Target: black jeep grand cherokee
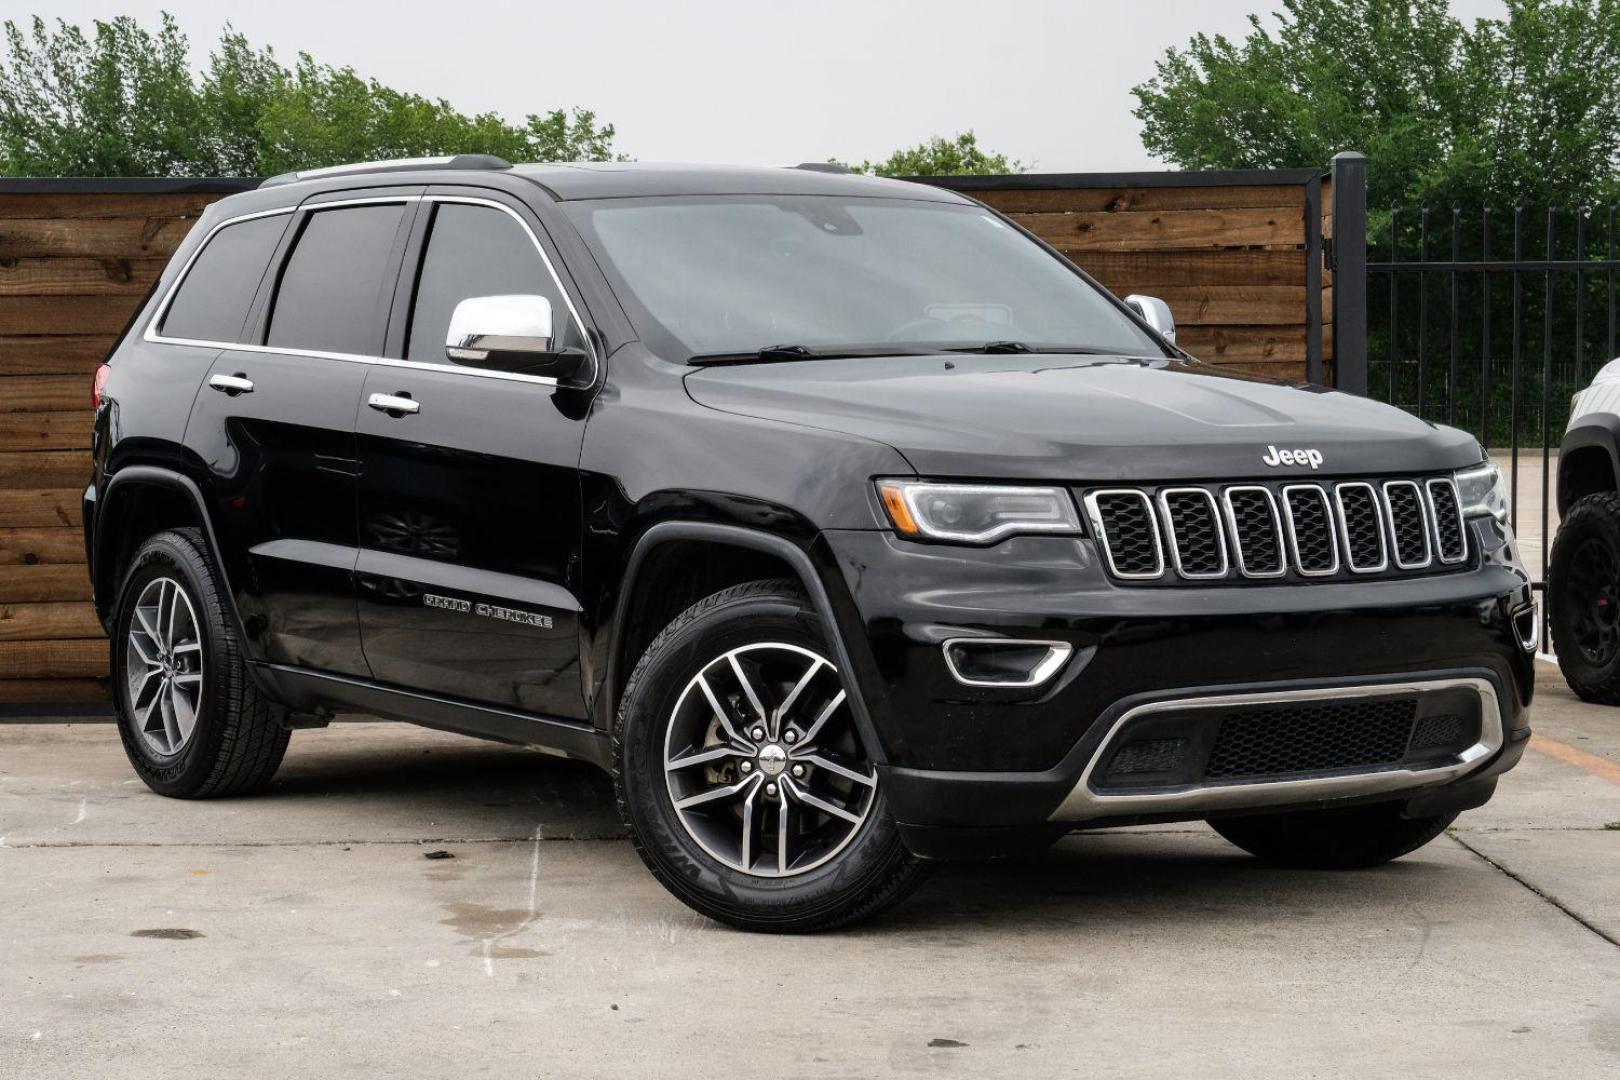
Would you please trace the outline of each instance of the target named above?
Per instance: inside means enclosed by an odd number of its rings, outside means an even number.
[[[756,930],[814,930],[872,914],[906,895],[930,858],[1030,851],[1075,828],[1201,818],[1250,853],[1295,866],[1368,867],[1416,849],[1490,794],[1527,739],[1534,619],[1494,469],[1471,438],[1364,399],[1212,371],[1179,351],[1161,303],[1116,300],[1052,250],[984,206],[939,189],[818,170],[617,165],[512,167],[496,159],[464,157],[291,174],[210,207],[98,378],[95,468],[84,516],[98,606],[110,635],[122,735],[135,769],[156,792],[186,798],[244,792],[269,781],[294,729],[349,709],[553,750],[609,769],[638,852],[675,895],[711,917]]]

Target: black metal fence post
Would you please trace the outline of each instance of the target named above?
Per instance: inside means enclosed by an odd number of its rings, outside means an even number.
[[[1334,276],[1333,287],[1333,352],[1337,389],[1363,395],[1368,391],[1367,317],[1367,159],[1361,153],[1347,152],[1335,156],[1332,163],[1333,235]]]

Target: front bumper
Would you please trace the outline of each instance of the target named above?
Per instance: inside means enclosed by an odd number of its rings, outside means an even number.
[[[1456,572],[1397,580],[1205,587],[1127,587],[1107,579],[1089,542],[1048,538],[1013,539],[988,550],[922,545],[872,531],[825,534],[858,618],[843,629],[881,748],[881,770],[891,808],[918,850],[929,830],[1020,830],[1047,839],[1070,828],[1372,801],[1449,800],[1476,804],[1517,759],[1527,735],[1533,659],[1519,642],[1512,616],[1531,602],[1528,578],[1514,556],[1511,536],[1486,519],[1471,522],[1475,562]],[[1470,687],[1481,703],[1479,739],[1453,760],[1346,774],[1292,776],[1280,782],[1164,785],[1148,791],[1099,791],[1095,769],[1137,718],[1172,704],[1198,705],[1246,695],[1268,700],[1425,692],[1454,684]],[[941,643],[964,636],[1057,640],[1074,646],[1067,663],[1049,682],[1029,690],[964,686],[945,664]]]

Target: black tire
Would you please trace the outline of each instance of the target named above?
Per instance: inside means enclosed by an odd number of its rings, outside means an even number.
[[[1620,706],[1620,494],[1602,493],[1581,497],[1562,520],[1550,554],[1548,595],[1551,634],[1562,673],[1570,688],[1586,702]]]
[[[1350,808],[1209,820],[1209,824],[1228,841],[1268,863],[1291,868],[1335,870],[1363,869],[1378,866],[1410,853],[1439,837],[1458,815],[1454,813],[1422,818],[1402,818],[1400,804],[1385,803]]]
[[[137,774],[153,791],[174,798],[199,798],[237,795],[259,790],[269,782],[282,760],[290,734],[269,702],[258,692],[249,675],[238,637],[198,530],[178,529],[154,535],[139,548],[125,574],[119,595],[111,646],[111,666],[118,725],[124,748]],[[162,753],[144,734],[131,693],[129,673],[131,662],[130,628],[136,617],[135,606],[150,585],[161,578],[178,584],[196,617],[204,676],[196,699],[195,722],[187,739],[172,753]]]
[[[696,675],[729,650],[766,641],[794,644],[828,657],[821,621],[794,581],[752,582],[719,591],[689,608],[662,631],[639,660],[624,690],[614,729],[614,777],[619,811],[630,831],[635,848],[655,877],[680,900],[708,917],[745,930],[784,933],[821,931],[871,917],[904,899],[924,878],[927,865],[905,850],[879,787],[875,789],[864,821],[854,835],[823,864],[791,877],[759,877],[728,865],[704,849],[680,822],[665,775],[665,740],[683,690]]]

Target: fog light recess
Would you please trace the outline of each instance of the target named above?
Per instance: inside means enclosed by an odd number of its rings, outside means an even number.
[[[1540,620],[1538,612],[1534,604],[1517,609],[1511,617],[1518,641],[1525,652],[1533,654],[1537,651],[1540,637]]]
[[[954,678],[963,685],[1012,689],[1037,687],[1047,682],[1058,672],[1073,653],[1073,648],[1068,642],[993,638],[954,638],[944,642],[943,649],[946,664]]]

